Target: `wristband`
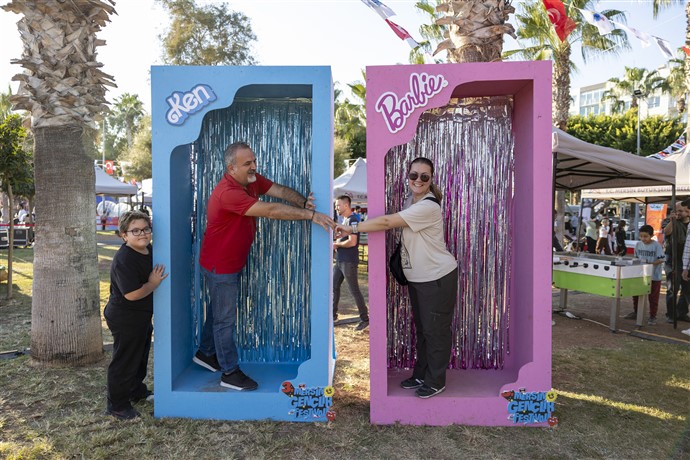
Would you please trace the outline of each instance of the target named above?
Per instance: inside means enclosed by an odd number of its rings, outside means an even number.
[[[316,209],[312,210],[312,215],[310,220],[313,221],[315,214],[315,210]]]

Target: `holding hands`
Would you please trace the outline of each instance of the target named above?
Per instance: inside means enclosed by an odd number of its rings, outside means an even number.
[[[336,238],[340,238],[345,237],[351,234],[352,234],[352,228],[350,225],[346,225],[338,224],[339,225],[335,225],[334,229]]]

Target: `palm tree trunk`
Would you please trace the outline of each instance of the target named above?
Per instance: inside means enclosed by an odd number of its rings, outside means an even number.
[[[552,85],[553,97],[553,107],[552,112],[553,120],[553,124],[560,129],[567,130],[567,124],[571,99],[570,92],[570,61],[571,49],[569,43],[563,42],[560,47],[554,55],[554,64]]]
[[[103,354],[100,309],[98,266],[94,215],[95,197],[95,175],[92,160],[86,156],[81,137],[84,129],[77,125],[34,127],[35,151],[50,153],[35,156],[35,181],[37,218],[32,308],[31,357],[42,364],[59,365],[63,364],[76,365],[87,364],[100,360]]]

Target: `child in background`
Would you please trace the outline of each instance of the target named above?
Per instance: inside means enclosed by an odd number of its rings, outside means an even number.
[[[615,234],[616,240],[616,253],[621,256],[625,256],[627,252],[627,248],[625,243],[627,235],[626,232],[626,228],[627,224],[625,220],[620,220],[618,224],[617,230]]]
[[[103,314],[114,339],[112,359],[107,372],[107,413],[121,420],[133,419],[141,414],[133,408],[131,403],[143,400],[151,400],[153,394],[143,382],[147,371],[152,332],[153,292],[167,276],[164,265],[152,266],[151,223],[149,216],[139,211],[130,211],[122,215],[119,222],[119,231],[124,242],[113,258],[111,266],[111,276],[110,297]]]
[[[665,255],[662,246],[657,241],[653,240],[654,230],[652,226],[645,225],[640,228],[639,233],[640,241],[636,244],[635,251],[635,257],[639,258],[645,263],[654,264],[652,276],[651,291],[649,295],[649,311],[650,315],[648,325],[655,325],[662,278],[662,271],[661,267],[665,260]],[[634,296],[633,299],[634,312],[629,314],[624,318],[631,319],[636,319],[637,313],[639,296]]]

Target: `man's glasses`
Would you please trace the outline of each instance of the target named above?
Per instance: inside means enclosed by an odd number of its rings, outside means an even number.
[[[431,179],[430,175],[426,173],[422,173],[421,175],[416,172],[409,172],[408,176],[410,180],[415,181],[419,178],[422,182],[427,182]]]
[[[129,233],[134,236],[139,236],[143,234],[148,235],[152,233],[152,228],[150,227],[146,227],[142,229],[137,228],[130,230],[129,230],[124,233]]]

